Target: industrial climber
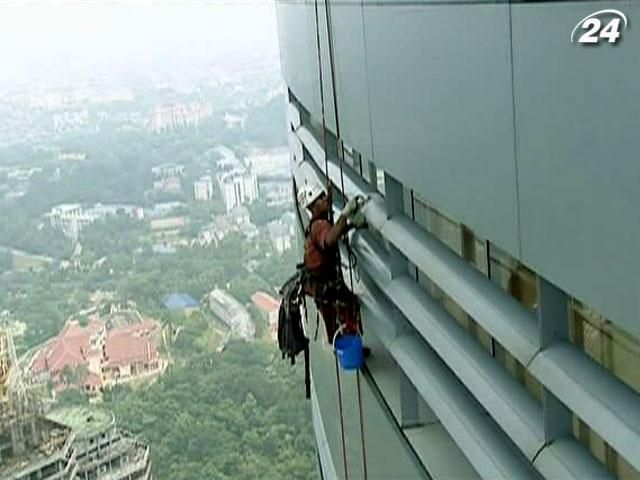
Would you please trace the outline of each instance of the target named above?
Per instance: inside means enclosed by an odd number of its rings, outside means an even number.
[[[364,223],[363,218],[359,211],[363,203],[362,197],[355,197],[348,201],[335,223],[331,222],[332,194],[331,189],[327,190],[318,183],[305,181],[298,189],[298,203],[312,214],[310,222],[305,232],[304,255],[305,280],[303,292],[312,297],[324,321],[327,339],[331,342],[340,325],[344,333],[356,333],[360,328],[360,314],[357,299],[345,284],[342,275],[341,264],[338,241],[353,228],[360,226]]]

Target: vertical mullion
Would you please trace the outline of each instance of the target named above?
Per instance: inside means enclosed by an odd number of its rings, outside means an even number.
[[[538,320],[540,349],[543,350],[558,341],[567,341],[569,337],[568,304],[568,298],[565,293],[541,277],[538,277]],[[571,435],[572,425],[572,412],[563,404],[557,398],[552,392],[543,387],[542,401],[543,413],[543,431],[545,444],[548,444],[561,437]]]

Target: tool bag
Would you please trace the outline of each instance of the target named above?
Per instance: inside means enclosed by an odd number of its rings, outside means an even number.
[[[279,291],[282,299],[279,310],[278,325],[278,344],[283,359],[288,356],[293,366],[295,363],[295,359],[298,354],[303,352],[305,365],[305,386],[306,398],[310,398],[310,377],[309,354],[309,340],[306,336],[302,324],[302,311],[305,302],[304,293],[304,269],[300,269],[289,279],[288,279]]]

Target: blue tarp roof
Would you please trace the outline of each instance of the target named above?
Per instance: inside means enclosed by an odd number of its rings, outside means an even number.
[[[187,294],[181,293],[174,293],[169,295],[168,295],[163,299],[163,303],[166,308],[170,310],[183,310],[189,308],[196,308],[200,305],[194,298]]]

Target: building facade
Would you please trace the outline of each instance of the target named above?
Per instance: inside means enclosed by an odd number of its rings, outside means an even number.
[[[76,453],[73,444],[75,438],[70,429],[63,425],[41,418],[33,417],[32,421],[23,423],[14,427],[13,434],[18,427],[22,432],[23,438],[27,438],[21,450],[11,449],[12,442],[9,436],[5,436],[5,431],[0,432],[0,480],[29,480],[33,479],[46,480],[74,480],[78,472]]]
[[[213,196],[213,181],[211,176],[207,175],[202,177],[196,181],[195,181],[193,185],[194,189],[194,197],[196,201],[200,201],[202,202],[211,200]]]
[[[231,337],[249,340],[255,336],[255,326],[247,309],[241,303],[225,290],[217,288],[208,293],[208,301],[210,310],[223,322],[229,327]]]
[[[241,205],[250,204],[254,201],[259,198],[258,184],[256,175],[249,170],[243,167],[236,167],[231,170],[222,172],[217,175],[217,181],[227,213],[231,212],[235,208]]]
[[[68,322],[58,336],[54,337],[36,352],[30,365],[30,371],[43,382],[48,382],[57,393],[75,386],[92,395],[97,395],[106,387],[129,382],[155,378],[163,373],[168,361],[160,355],[157,346],[158,339],[161,334],[161,326],[156,320],[146,319],[108,328],[103,320],[93,317],[85,327],[74,321]]]
[[[103,220],[110,217],[115,217],[122,215],[136,220],[140,220],[144,218],[144,210],[140,207],[131,205],[115,204],[105,204],[97,203],[92,206],[86,207],[80,204],[60,204],[52,208],[44,217],[48,220],[51,226],[62,231],[65,236],[75,241],[84,228],[99,220]]]
[[[570,40],[571,28],[595,11],[619,8],[630,18],[640,18],[640,3],[607,1],[499,2],[472,1],[356,2],[279,0],[277,9],[283,74],[289,90],[288,123],[295,186],[311,177],[334,183],[336,208],[342,205],[340,192],[372,198],[363,210],[369,227],[353,234],[349,243],[357,259],[357,273],[345,268],[344,277],[361,301],[364,339],[373,353],[358,374],[340,372],[327,339],[311,337],[312,409],[322,478],[640,478],[640,281],[638,276],[640,228],[636,209],[640,201],[637,122],[637,62],[631,61],[640,47],[640,36],[628,28],[620,44],[586,47]]]
[[[76,452],[73,446],[74,434],[67,426],[46,419],[41,416],[42,406],[38,392],[29,380],[25,378],[19,364],[11,332],[0,326],[0,480],[73,480],[77,472]]]
[[[51,411],[47,417],[52,421],[66,426],[74,432],[74,440],[73,444],[78,466],[75,479],[80,480],[152,480],[151,464],[149,447],[140,442],[127,432],[117,429],[113,415],[106,411],[91,407],[68,407]]]
[[[147,126],[150,131],[158,133],[170,131],[183,128],[195,128],[212,115],[212,110],[211,105],[194,101],[194,102],[160,106],[156,107],[147,119]]]
[[[258,309],[263,317],[267,322],[270,339],[275,343],[277,343],[279,309],[281,301],[274,298],[265,292],[257,291],[251,297],[254,307]]]

